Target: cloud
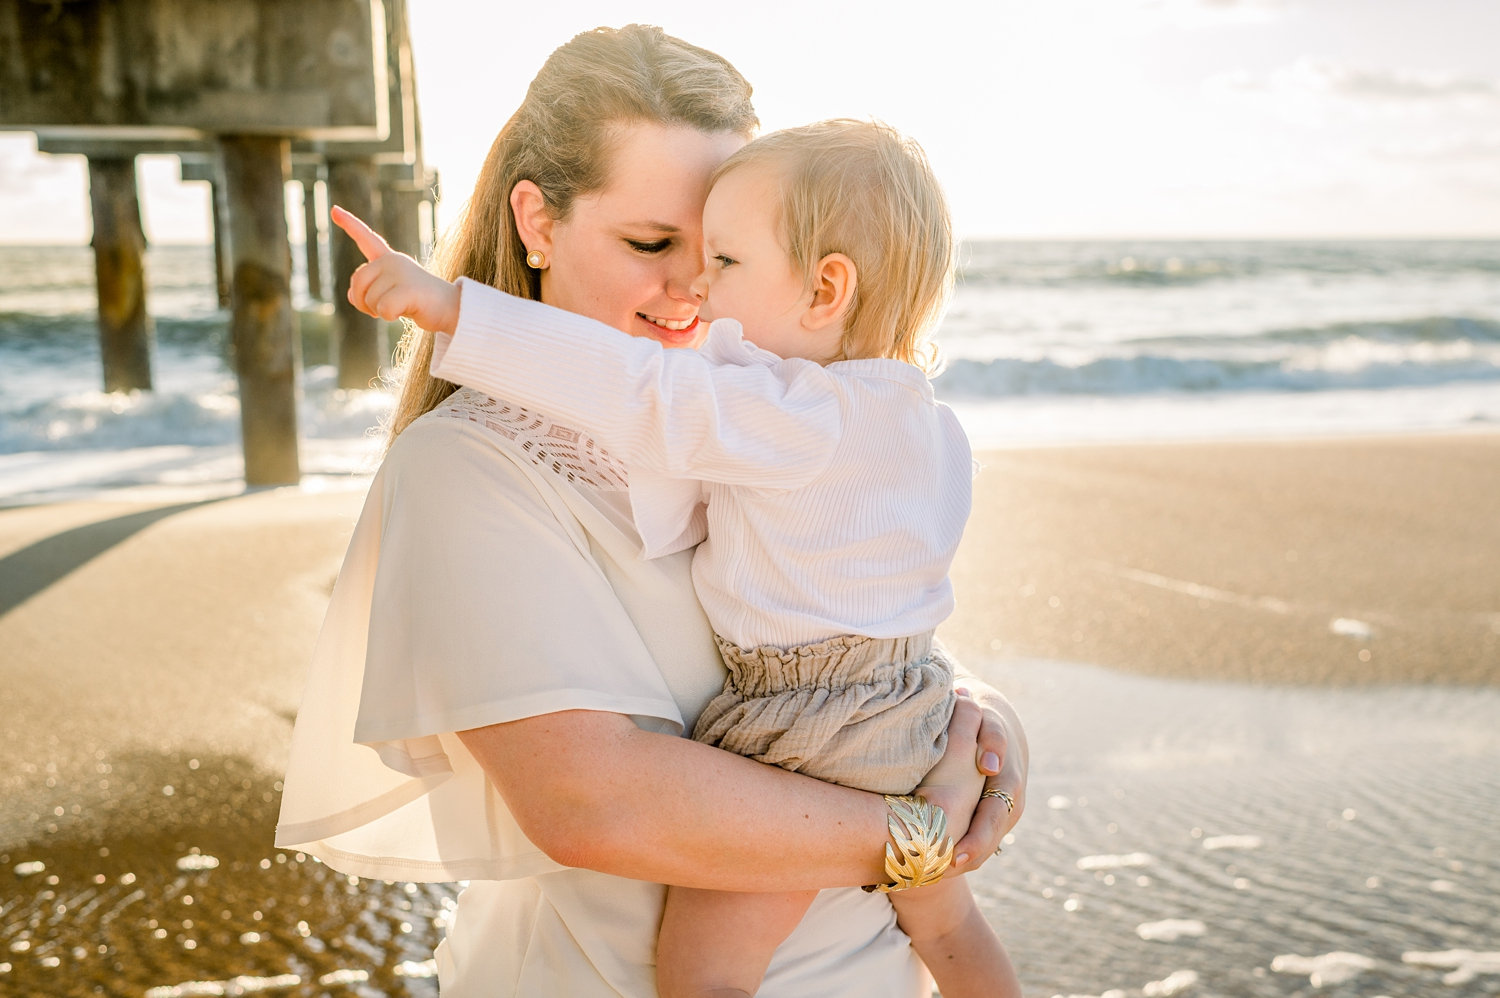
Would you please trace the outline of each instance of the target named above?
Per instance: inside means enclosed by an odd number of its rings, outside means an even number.
[[[1488,100],[1500,99],[1500,83],[1486,78],[1440,73],[1423,73],[1404,69],[1372,70],[1343,67],[1332,64],[1319,64],[1315,68],[1321,72],[1323,85],[1337,95],[1358,100],[1395,101],[1418,101],[1474,98]]]
[[[36,151],[35,138],[29,133],[0,133],[0,192],[11,197],[30,194],[51,184],[74,180],[79,174],[82,160],[71,157],[58,157],[39,155]]]
[[[1379,144],[1372,151],[1382,159],[1400,162],[1464,164],[1469,163],[1500,163],[1500,132],[1484,134],[1454,134],[1415,141]]]
[[[1221,25],[1225,23],[1264,23],[1279,20],[1287,14],[1292,5],[1292,0],[1136,0],[1141,11],[1159,16],[1171,23],[1186,27]]]
[[[1241,70],[1211,78],[1204,86],[1209,92],[1306,98],[1326,97],[1362,103],[1387,105],[1443,102],[1481,104],[1500,101],[1500,79],[1398,68],[1371,68],[1348,66],[1336,62],[1305,57],[1260,77]]]

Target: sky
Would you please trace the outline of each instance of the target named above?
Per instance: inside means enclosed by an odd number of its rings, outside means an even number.
[[[1500,237],[1500,1],[1487,0],[990,0],[981,4],[868,0],[763,0],[755,5],[584,0],[522,5],[412,0],[412,30],[427,159],[442,175],[441,223],[470,192],[485,151],[549,51],[582,29],[634,20],[651,23],[729,58],[751,81],[765,130],[836,116],[879,117],[922,142],[947,190],[960,235],[969,238],[1205,238]],[[29,133],[0,133],[0,243],[83,243],[89,238],[86,170],[82,158],[41,156]],[[141,157],[139,165],[147,237],[158,242],[206,242],[209,230],[206,185],[181,185],[171,157]]]

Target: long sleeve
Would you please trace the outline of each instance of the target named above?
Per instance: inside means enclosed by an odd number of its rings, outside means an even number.
[[[824,369],[811,361],[777,359],[740,343],[738,324],[726,319],[714,325],[709,337],[730,349],[716,350],[714,359],[692,350],[666,350],[654,341],[634,338],[597,321],[461,278],[460,316],[453,335],[437,334],[431,371],[435,376],[546,412],[552,417],[587,428],[628,464],[667,476],[757,488],[786,489],[803,486],[829,464],[841,434],[841,407]]]

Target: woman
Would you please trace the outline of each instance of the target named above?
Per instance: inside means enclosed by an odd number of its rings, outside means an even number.
[[[474,881],[462,894],[437,960],[444,998],[482,994],[643,996],[655,993],[652,960],[664,883],[728,890],[852,887],[881,880],[887,809],[881,797],[822,783],[677,737],[724,681],[711,633],[691,592],[688,552],[644,562],[630,518],[627,471],[578,430],[429,377],[430,337],[413,350],[388,456],[372,486],[330,605],[293,741],[277,844],[310,851],[341,871],[385,879]],[[726,61],[648,27],[584,33],[552,55],[494,144],[443,268],[677,346],[696,346],[696,300],[688,288],[701,266],[700,215],[710,173],[756,126],[748,85]],[[763,995],[923,995],[926,981],[881,897],[827,889],[776,956]],[[1009,705],[988,691],[985,748],[1004,755],[1007,732],[1016,744],[991,784],[1022,798],[1025,748]],[[959,871],[976,868],[1013,820],[1002,800],[986,800],[956,851],[968,854]],[[951,751],[972,757],[977,710],[956,711]],[[930,793],[961,827],[972,803],[938,785]],[[517,220],[535,252],[529,267]]]

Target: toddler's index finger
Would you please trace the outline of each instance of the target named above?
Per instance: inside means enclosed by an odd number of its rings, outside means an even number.
[[[390,252],[390,247],[384,239],[359,218],[341,207],[334,205],[330,213],[331,220],[350,236],[367,260],[372,261]]]

